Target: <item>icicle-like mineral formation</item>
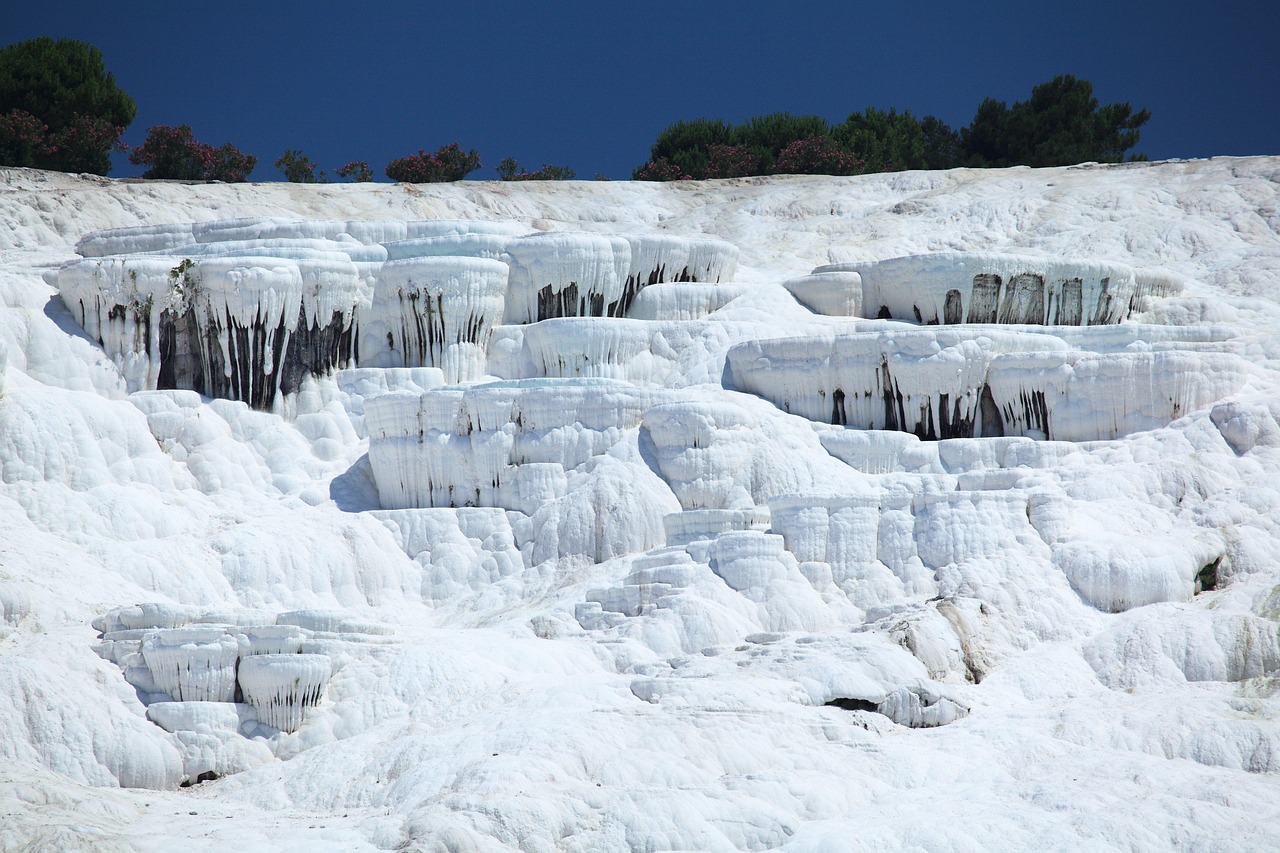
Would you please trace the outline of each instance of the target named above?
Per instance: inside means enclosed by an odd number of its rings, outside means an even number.
[[[617,317],[626,316],[633,302],[641,290],[650,285],[667,282],[690,282],[719,283],[731,281],[736,271],[739,252],[737,247],[724,241],[704,238],[700,239],[687,238],[670,235],[648,235],[627,237],[630,248],[630,261],[625,277],[623,292],[615,306],[611,306],[607,316]]]
[[[816,268],[814,273],[857,272],[861,278],[864,314],[927,324],[992,323],[1046,325],[1098,325],[1118,323],[1139,307],[1143,295],[1169,295],[1181,287],[1175,276],[1157,271],[1146,272],[1140,280],[1134,269],[1122,264],[1088,260],[1064,260],[1042,257],[980,253],[949,252],[895,258],[874,262],[829,265]]]
[[[1065,343],[1049,336],[994,330],[903,329],[898,331],[755,341],[731,348],[728,360],[736,387],[765,397],[788,412],[813,420],[866,429],[909,431],[924,439],[969,437],[999,426],[984,390],[989,363],[998,352],[1065,350]]]
[[[246,702],[253,706],[259,721],[286,732],[294,732],[300,728],[307,708],[317,705],[323,695],[331,673],[329,656],[316,654],[260,654],[243,658],[239,670],[239,683]]]
[[[1076,441],[1113,439],[1137,431],[1156,428],[1236,392],[1246,380],[1245,364],[1232,354],[1179,349],[1176,341],[1153,345],[1149,351],[1111,351],[1129,338],[1106,331],[1099,336],[1103,353],[1079,352],[1054,335],[989,329],[923,329],[749,342],[730,349],[729,361],[736,386],[766,398],[787,411],[814,420],[864,429],[907,431],[927,440],[1010,435]],[[1071,336],[1081,343],[1089,341],[1084,334]]]
[[[507,323],[530,323],[557,317],[587,317],[620,316],[626,311],[618,308],[631,259],[631,248],[624,238],[574,232],[546,232],[509,240],[503,260],[511,267],[505,314]]]
[[[236,666],[240,656],[240,645],[236,638],[220,627],[193,627],[157,631],[147,635],[141,642],[141,653],[156,686],[177,701],[232,702],[235,696]]]
[[[434,389],[422,394],[395,392],[365,401],[365,420],[370,438],[369,456],[383,508],[495,506],[528,512],[567,491],[566,472],[605,452],[620,440],[624,431],[638,426],[644,410],[658,400],[661,393],[607,380],[523,380],[457,388]]]
[[[322,258],[212,257],[179,260],[168,256],[128,256],[72,261],[56,272],[59,291],[68,308],[122,370],[130,391],[182,388],[212,396],[241,400],[258,409],[272,409],[278,395],[295,392],[306,374],[324,375],[354,359],[356,314],[371,303],[370,286],[350,260],[336,255]]]
[[[485,374],[486,354],[493,329],[502,320],[509,268],[497,260],[474,257],[422,257],[388,262],[378,271],[372,306],[361,320],[361,364],[389,367],[439,367],[448,383],[477,379]]]

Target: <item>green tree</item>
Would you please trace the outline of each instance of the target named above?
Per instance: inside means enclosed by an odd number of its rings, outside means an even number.
[[[724,120],[700,118],[690,121],[680,120],[661,131],[651,147],[650,163],[659,165],[659,169],[700,179],[706,176],[708,160],[708,148],[712,145],[728,145],[732,143],[732,129]]]
[[[920,123],[924,142],[924,168],[932,170],[949,169],[962,165],[965,159],[960,133],[935,116],[930,115],[923,118]]]
[[[828,136],[830,125],[819,116],[807,115],[798,116],[781,112],[749,119],[740,125],[733,126],[720,119],[681,120],[665,128],[658,136],[651,148],[649,161],[634,171],[633,178],[647,180],[673,180],[687,177],[698,179],[737,177],[768,174],[779,156],[788,146],[798,141]]]
[[[1140,127],[1150,119],[1149,109],[1134,111],[1127,102],[1100,106],[1089,81],[1064,74],[1033,88],[1031,98],[1010,107],[1003,102],[988,98],[980,105],[971,125],[961,131],[962,142],[970,164],[980,166],[1028,165],[1037,167],[1067,165],[1083,162],[1121,162],[1139,140]]]
[[[762,159],[762,173],[769,171],[783,150],[796,141],[829,136],[831,128],[827,120],[815,115],[795,115],[785,112],[778,112],[763,116],[750,118],[742,124],[734,127],[732,135],[735,144],[753,149],[759,153]]]
[[[869,106],[864,112],[852,114],[833,130],[833,136],[840,145],[865,161],[867,173],[926,168],[925,139],[921,123],[909,110],[899,113],[893,108],[886,111]]]
[[[0,116],[17,111],[31,115],[46,127],[41,143],[24,149],[30,162],[5,163],[64,171],[81,171],[104,175],[110,170],[110,152],[118,143],[120,135],[136,116],[136,103],[120,88],[106,68],[100,49],[79,40],[40,37],[8,46],[0,51]],[[10,148],[0,139],[0,151],[6,151],[6,160],[11,159]]]
[[[287,181],[294,183],[328,183],[324,170],[319,170],[317,175],[317,164],[300,150],[288,149],[274,164],[284,174]]]

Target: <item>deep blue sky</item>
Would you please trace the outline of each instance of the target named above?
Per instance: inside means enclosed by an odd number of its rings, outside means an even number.
[[[983,97],[1025,101],[1033,86],[1064,73],[1091,80],[1101,103],[1121,101],[1153,111],[1137,149],[1156,159],[1234,154],[1280,154],[1280,5],[1270,0],[1136,2],[1079,0],[880,3],[735,0],[731,2],[542,2],[284,2],[229,0],[207,3],[86,0],[7,0],[0,11],[0,45],[42,35],[83,39],[100,47],[117,81],[138,103],[138,114],[124,141],[140,145],[149,125],[188,123],[202,142],[230,143],[260,158],[255,180],[281,179],[272,163],[287,148],[300,148],[327,169],[355,159],[367,160],[378,174],[395,157],[457,141],[479,151],[486,167],[471,177],[491,179],[498,160],[512,155],[530,169],[544,162],[573,167],[580,177],[628,178],[661,128],[678,119],[704,116],[735,121],[776,111],[819,114],[834,122],[870,105],[936,115],[957,128],[968,124]],[[115,176],[139,173],[118,155]]]

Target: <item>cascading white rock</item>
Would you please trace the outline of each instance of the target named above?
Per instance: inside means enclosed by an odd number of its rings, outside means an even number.
[[[81,237],[76,244],[76,252],[83,257],[103,257],[111,255],[130,254],[166,250],[195,242],[193,231],[194,223],[166,223],[160,224],[108,229],[90,232]]]
[[[687,510],[666,515],[663,520],[667,546],[684,546],[696,541],[716,539],[720,534],[735,531],[753,530],[764,532],[770,529],[770,513],[766,507],[744,509],[719,509]]]
[[[898,603],[913,595],[932,595],[936,589],[932,575],[919,560],[914,538],[913,496],[909,493],[876,492],[868,495],[784,495],[769,499],[772,532],[782,535],[787,549],[800,563],[800,570],[819,592],[831,584],[862,610]]]
[[[96,231],[84,235],[77,244],[76,252],[84,257],[92,257],[154,251],[168,252],[190,243],[216,243],[316,240],[332,241],[343,240],[367,245],[433,237],[470,234],[488,234],[512,236],[528,232],[527,226],[511,221],[444,220],[399,221],[318,220],[248,217],[196,223],[182,223],[136,226]]]
[[[626,314],[627,318],[651,321],[687,321],[700,319],[722,308],[730,302],[747,292],[749,288],[745,285],[733,284],[701,284],[666,283],[647,286],[639,291]]]
[[[238,662],[243,657],[260,654],[298,653],[305,640],[304,631],[293,625],[270,625],[235,627],[209,625],[149,630],[135,642],[151,678],[149,682],[177,701],[228,702],[233,701],[235,690],[235,674]],[[112,633],[115,647],[125,642],[125,648],[111,648],[111,655],[127,667],[128,639]]]
[[[457,388],[440,388],[418,395],[400,391],[365,401],[365,418],[370,437],[369,456],[383,508],[499,506],[530,513],[545,501],[566,494],[566,472],[609,450],[628,429],[638,427],[643,411],[659,399],[660,392],[642,390],[625,383],[602,380],[526,380]]]
[[[1068,441],[1113,439],[1139,431],[1157,428],[1236,392],[1246,381],[1246,365],[1232,354],[1168,351],[1144,353],[1003,354],[992,360],[987,383],[1000,415],[1003,433]]]
[[[895,258],[874,262],[829,265],[816,268],[813,273],[857,272],[862,278],[864,314],[926,324],[990,323],[1056,325],[1100,325],[1120,322],[1136,308],[1141,294],[1172,286],[1172,280],[1149,274],[1141,289],[1134,269],[1122,264],[1090,260],[1061,260],[1053,258],[987,253],[948,252]]]
[[[473,380],[485,375],[487,348],[495,326],[502,321],[509,268],[499,261],[482,258],[458,257],[426,257],[388,262],[379,269],[371,307],[361,318],[360,362],[364,365],[390,367],[439,367],[448,383]]]
[[[261,654],[248,657],[241,661],[239,669],[239,683],[246,702],[253,706],[259,721],[286,732],[295,732],[301,727],[307,709],[318,704],[323,695],[331,674],[331,664],[329,656],[316,654]]]
[[[938,442],[922,442],[915,434],[892,431],[851,429],[829,430],[819,433],[820,444],[832,455],[859,471],[868,474],[881,474],[897,472],[930,473],[943,473],[938,454]]]
[[[399,221],[385,220],[303,220],[260,218],[245,218],[198,223],[191,227],[196,242],[214,243],[241,240],[299,239],[303,238],[332,240],[346,238],[366,244],[391,242],[426,237],[472,233],[514,234],[528,230],[517,223],[502,221],[442,220]]]
[[[625,316],[631,304],[642,289],[650,285],[667,282],[692,282],[715,283],[731,281],[736,271],[739,254],[738,247],[724,241],[708,238],[689,238],[670,235],[627,236],[630,247],[630,261],[625,279],[624,290],[616,310],[610,310],[609,316]]]
[[[631,259],[631,247],[624,238],[574,232],[546,232],[512,239],[507,244],[503,260],[511,267],[505,314],[506,323],[530,323],[557,317],[588,317],[623,316],[626,307],[622,302],[624,286]]]
[[[656,405],[644,413],[644,427],[655,446],[658,468],[686,511],[706,509],[745,509],[754,507],[752,458],[759,422],[747,410],[728,402],[701,402],[686,401]]]
[[[862,317],[863,287],[861,276],[856,271],[831,271],[793,278],[782,282],[782,286],[802,304],[816,313],[831,316]]]
[[[737,387],[761,395],[785,410],[815,420],[865,429],[905,431],[926,439],[1016,435],[1072,441],[1104,440],[1158,427],[1236,392],[1246,380],[1246,366],[1236,355],[1177,350],[1175,342],[1144,352],[1089,353],[1070,350],[1062,339],[1023,331],[915,330],[750,342],[730,349],[729,362]],[[1113,335],[1106,333],[1102,344],[1109,350]]]
[[[352,261],[338,257],[294,259],[287,258],[211,257],[178,260],[163,256],[126,256],[68,262],[55,273],[59,292],[72,313],[120,367],[131,391],[178,388],[196,390],[207,395],[241,400],[259,409],[272,409],[279,394],[293,394],[307,374],[325,374],[350,362],[355,356],[355,325],[358,312],[369,307],[372,292]]]
[[[929,439],[972,436],[993,425],[994,412],[984,396],[988,366],[997,353],[1015,351],[1066,350],[1065,344],[1051,336],[993,330],[930,330],[904,329],[899,331],[756,341],[732,347],[728,360],[736,387],[764,397],[789,412],[814,420],[867,429],[901,430]]]
[[[523,571],[525,567],[506,510],[494,507],[470,507],[466,508],[434,508],[378,511],[370,513],[391,531],[406,555],[423,567],[422,596],[437,602],[466,592],[491,594],[498,583]]]
[[[236,638],[221,628],[177,628],[148,634],[141,642],[141,653],[156,686],[177,701],[232,702],[235,697],[237,663],[241,653],[240,645]]]

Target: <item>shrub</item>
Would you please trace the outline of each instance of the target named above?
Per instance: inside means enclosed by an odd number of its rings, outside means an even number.
[[[78,40],[41,37],[12,45],[0,50],[0,112],[5,118],[7,132],[0,140],[0,165],[16,165],[64,171],[81,171],[104,175],[110,170],[110,153],[118,144],[120,135],[136,116],[136,104],[115,82],[112,74],[106,71],[101,50]],[[43,127],[38,143],[21,134],[30,130],[29,124],[15,130],[12,117],[15,111],[33,116]]]
[[[567,166],[555,166],[544,163],[541,168],[532,172],[525,171],[514,158],[509,157],[503,159],[496,168],[500,181],[524,181],[571,180],[576,177],[576,172]]]
[[[799,140],[830,135],[831,128],[826,120],[816,115],[797,116],[786,112],[780,112],[753,118],[733,128],[733,140],[736,144],[754,146],[768,151],[770,164],[790,144]]]
[[[421,148],[417,154],[394,160],[386,166],[385,174],[394,181],[411,183],[448,182],[461,180],[468,174],[480,168],[482,164],[478,153],[473,150],[464,153],[457,142],[440,148],[433,154],[428,154]]]
[[[346,179],[350,179],[356,182],[371,182],[373,178],[371,169],[369,165],[366,161],[352,161],[334,170],[336,176]]]
[[[653,181],[658,182],[684,180],[690,180],[691,176],[683,171],[679,166],[665,158],[658,158],[647,163],[633,171],[633,179],[640,181]]]
[[[798,174],[846,176],[860,174],[865,166],[864,162],[841,148],[828,136],[814,136],[806,139],[798,140],[788,145],[779,155],[773,169],[775,174]]]
[[[229,143],[215,149],[210,145],[196,141],[189,125],[175,126],[154,126],[148,129],[148,135],[143,145],[132,150],[129,157],[131,164],[149,166],[143,177],[153,179],[204,180],[217,180],[229,182],[244,182],[256,165],[256,157],[244,154]]]
[[[14,109],[0,116],[0,164],[12,166],[27,167],[33,166],[37,154],[44,146],[47,127],[43,122],[26,111]]]
[[[758,146],[717,144],[707,146],[706,161],[703,174],[695,177],[711,179],[718,178],[736,178],[763,174],[766,170],[770,152]]]
[[[721,120],[699,119],[691,121],[678,121],[664,129],[651,147],[649,162],[633,172],[633,178],[640,180],[672,180],[687,176],[695,179],[740,177],[769,174],[776,158],[786,146],[797,140],[826,135],[830,131],[827,122],[818,116],[797,116],[787,113],[776,113],[751,119],[734,127]]]
[[[284,174],[287,181],[293,183],[327,183],[323,169],[317,174],[317,164],[299,150],[289,149],[273,164]]]

